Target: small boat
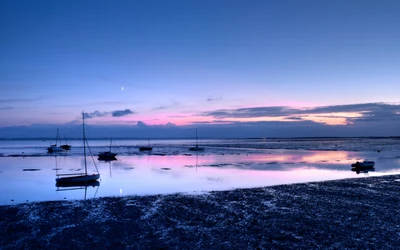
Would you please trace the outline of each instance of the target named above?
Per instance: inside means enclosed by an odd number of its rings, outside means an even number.
[[[204,148],[203,147],[199,147],[198,145],[198,141],[197,128],[196,131],[196,146],[194,147],[190,147],[189,150],[192,151],[204,151]]]
[[[68,144],[65,136],[64,136],[66,144],[60,146],[60,148],[64,149],[65,150],[70,150],[71,146],[71,145]]]
[[[82,113],[83,125],[83,129],[84,159],[84,166],[85,172],[81,173],[67,174],[57,174],[56,183],[56,185],[61,186],[76,184],[79,184],[91,182],[91,183],[99,179],[100,177],[97,167],[94,161],[93,162],[95,167],[98,173],[88,174],[87,168],[86,155],[86,145],[89,147],[88,143],[85,136],[84,117],[84,113]]]
[[[112,160],[117,158],[115,158],[117,154],[118,153],[115,153],[111,152],[112,140],[111,138],[110,141],[110,150],[108,151],[101,152],[98,154],[99,160]]]
[[[55,144],[51,144],[50,147],[47,148],[47,152],[49,153],[53,153],[62,152],[65,150],[61,147],[58,147],[57,144],[59,140],[59,130],[57,129],[56,139],[56,143]]]
[[[139,147],[139,150],[142,151],[150,151],[154,148],[150,146],[150,140],[148,140],[148,146],[143,146]]]
[[[143,151],[151,151],[153,147],[146,146],[142,146],[138,148],[140,149],[138,150]]]
[[[376,163],[372,161],[368,161],[358,162],[358,161],[350,166],[353,168],[357,168],[362,169],[369,168],[373,168],[375,164]]]

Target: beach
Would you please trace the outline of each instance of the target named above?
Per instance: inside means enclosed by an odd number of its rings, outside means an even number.
[[[346,249],[397,249],[400,245],[400,175],[384,176],[276,186],[260,188],[240,189],[193,194],[179,194],[144,196],[134,196],[99,198],[85,200],[38,202],[4,206],[0,206],[1,219],[0,224],[0,245],[2,249],[36,249],[45,248],[66,249],[89,248],[170,249]]]

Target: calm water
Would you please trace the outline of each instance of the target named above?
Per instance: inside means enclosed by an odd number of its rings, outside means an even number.
[[[93,187],[76,187],[72,190],[59,189],[55,185],[56,173],[72,173],[84,167],[81,141],[70,141],[73,148],[70,152],[53,155],[47,154],[45,149],[51,142],[42,140],[24,141],[0,141],[0,152],[5,157],[0,157],[0,204],[13,204],[34,201],[82,199],[107,196],[161,194],[181,192],[189,193],[247,187],[253,187],[348,178],[374,176],[400,173],[400,152],[397,148],[396,140],[391,140],[385,144],[387,139],[372,141],[366,139],[362,142],[356,141],[364,151],[351,151],[355,143],[353,139],[345,142],[336,140],[329,143],[324,140],[267,142],[260,140],[202,140],[206,150],[198,154],[191,153],[187,148],[193,144],[190,140],[167,140],[150,142],[155,149],[149,154],[138,151],[138,146],[147,145],[148,141],[116,140],[114,149],[119,150],[118,160],[110,162],[102,162],[94,158],[101,175],[100,185]],[[357,173],[350,170],[350,164],[364,159],[376,161],[375,170],[364,173]],[[109,140],[90,141],[93,154],[108,148]],[[282,149],[268,148],[266,143],[283,145]],[[348,148],[345,150],[321,148],[321,144],[341,148]],[[88,170],[94,169],[94,164],[88,156]],[[13,157],[9,155],[35,155]],[[317,146],[321,150],[309,150]],[[372,150],[366,150],[368,144]],[[378,153],[376,147],[380,148]]]

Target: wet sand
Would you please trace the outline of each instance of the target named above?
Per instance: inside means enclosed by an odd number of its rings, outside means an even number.
[[[8,206],[0,206],[0,245],[2,249],[38,249],[51,248],[62,249],[95,248],[109,249],[113,248],[146,249],[332,249],[398,249],[400,245],[400,175],[385,176],[276,186],[270,187],[211,192],[194,195],[177,194],[171,195],[112,197],[77,201],[61,201],[30,203]]]

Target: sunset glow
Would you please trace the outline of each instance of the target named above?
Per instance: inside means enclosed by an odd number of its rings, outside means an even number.
[[[171,3],[157,1],[152,5],[128,2],[113,4],[100,0],[87,5],[78,2],[68,3],[48,2],[37,5],[34,1],[21,3],[10,1],[1,2],[3,30],[0,48],[3,58],[0,62],[0,89],[2,93],[0,100],[0,137],[37,135],[48,137],[57,128],[69,134],[79,124],[81,111],[91,114],[86,123],[97,128],[98,134],[113,133],[123,130],[132,135],[150,137],[158,129],[160,134],[175,136],[179,134],[176,130],[196,127],[203,130],[205,136],[243,137],[288,136],[390,136],[399,134],[400,108],[398,97],[400,90],[399,61],[397,57],[399,46],[396,31],[399,15],[381,15],[397,8],[388,3],[375,6],[370,10],[355,3],[333,2],[328,5],[317,2],[306,4],[294,1],[287,5],[266,1],[239,4],[221,0],[217,3],[182,1]],[[298,13],[289,18],[286,13]]]

